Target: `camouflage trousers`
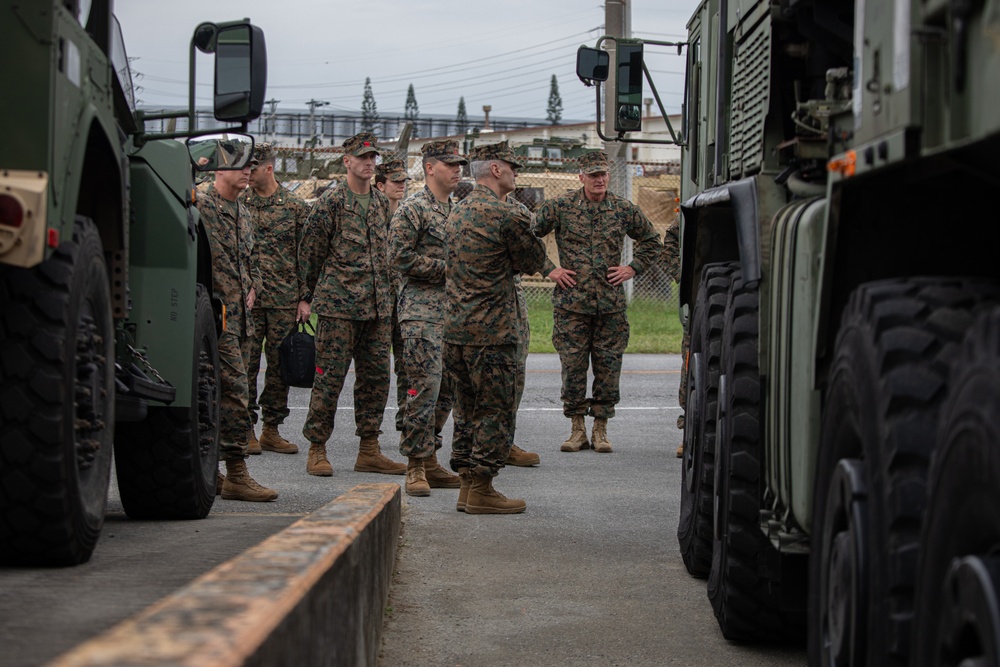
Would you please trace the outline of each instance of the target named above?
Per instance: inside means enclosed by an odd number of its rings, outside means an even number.
[[[443,377],[443,324],[413,321],[402,323],[404,375],[408,383],[403,404],[403,425],[399,448],[402,456],[424,458],[431,456],[441,446],[441,432],[451,411],[453,400],[451,386]]]
[[[302,433],[309,442],[326,443],[333,431],[336,409],[345,378],[353,359],[355,371],[354,399],[356,434],[363,437],[380,434],[390,383],[389,355],[391,332],[390,319],[354,320],[326,317],[318,317],[316,336],[316,374],[311,393],[308,413]]]
[[[231,333],[223,332],[218,339],[221,383],[219,411],[220,427],[220,459],[225,460],[241,459],[246,457],[248,448],[247,437],[251,424],[248,406],[248,389],[246,367],[246,361],[249,351],[248,337],[241,338]]]
[[[530,330],[525,322],[525,326],[519,327],[518,336],[518,343],[516,349],[516,353],[517,363],[515,381],[515,401],[514,405],[515,411],[511,431],[511,441],[513,442],[516,429],[517,413],[524,391],[526,380],[526,364],[530,340]]]
[[[252,422],[257,424],[259,410],[262,414],[264,424],[280,425],[289,414],[287,403],[289,388],[281,379],[279,367],[279,347],[282,340],[294,329],[296,322],[296,309],[254,308],[251,312],[254,324],[254,334],[248,337],[247,377],[249,390],[249,409]],[[258,379],[262,346],[267,363],[265,374],[264,389],[258,396]]]
[[[515,412],[515,391],[517,359],[517,346],[513,344],[479,346],[446,344],[444,353],[445,373],[454,391],[454,431],[450,464],[456,472],[461,468],[469,468],[473,473],[496,475],[503,466],[511,449]]]
[[[397,409],[395,419],[395,431],[403,431],[403,413],[407,398],[407,391],[409,386],[406,376],[404,361],[404,343],[399,324],[394,294],[394,302],[392,316],[391,345],[393,361],[393,369],[396,379]]]
[[[615,406],[620,400],[620,378],[623,354],[629,339],[629,324],[625,312],[591,315],[572,312],[557,307],[554,312],[553,344],[560,357],[562,376],[561,398],[565,417],[588,415],[599,418],[609,419],[615,416]],[[588,368],[592,366],[594,377],[590,399],[587,398]]]

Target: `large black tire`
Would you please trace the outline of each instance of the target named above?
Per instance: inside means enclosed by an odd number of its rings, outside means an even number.
[[[914,666],[1000,665],[1000,484],[1000,310],[983,317],[967,336],[961,356],[950,373],[951,398],[943,414],[939,440],[930,470],[928,509],[921,536],[912,653]]]
[[[737,272],[729,296],[723,333],[723,361],[725,370],[719,386],[719,412],[716,436],[715,508],[712,564],[707,590],[723,636],[732,640],[774,641],[782,638],[784,629],[779,606],[780,569],[777,551],[759,527],[763,496],[760,407],[761,399],[758,353],[759,327],[759,290],[745,285]]]
[[[90,559],[104,521],[111,466],[114,423],[114,333],[107,269],[99,234],[91,221],[80,217],[75,222],[72,240],[61,243],[49,259],[32,269],[4,268],[0,273],[0,561],[17,564],[59,566],[79,564]]]
[[[718,263],[703,266],[700,287],[691,316],[691,360],[688,365],[688,376],[682,471],[681,499],[677,533],[682,558],[688,572],[695,577],[707,577],[711,569],[712,553],[713,487],[717,399],[722,351],[722,332],[727,298],[736,263]]]
[[[850,297],[837,338],[825,402],[814,485],[811,536],[809,628],[810,665],[878,665],[888,667],[906,665],[908,660],[919,535],[926,501],[926,475],[942,405],[946,397],[948,371],[962,337],[978,313],[998,300],[998,290],[993,284],[941,278],[909,278],[863,284]]]
[[[192,405],[188,407],[151,406],[144,421],[119,424],[115,440],[116,476],[123,506],[127,515],[135,519],[201,519],[208,515],[215,500],[215,482],[218,465],[220,367],[218,353],[218,343],[211,303],[206,290],[199,284],[196,299],[195,338],[192,374]]]

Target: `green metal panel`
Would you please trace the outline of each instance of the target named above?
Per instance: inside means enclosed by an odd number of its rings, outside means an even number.
[[[16,0],[0,0],[0,66],[3,70],[4,104],[0,105],[0,127],[4,127],[4,139],[0,143],[0,168],[42,171],[50,171],[49,137],[51,98],[54,89],[51,83],[55,61],[50,51],[53,29],[53,15],[51,4],[20,2]]]
[[[794,201],[776,215],[773,229],[771,285],[769,293],[769,378],[765,439],[767,454],[767,485],[776,500],[781,519],[790,519],[808,531],[812,504],[811,489],[820,422],[820,403],[814,375],[816,311],[822,275],[820,261],[825,236],[824,225],[826,206],[823,199]]]
[[[132,194],[132,226],[130,240],[130,283],[133,306],[127,325],[134,328],[136,345],[147,350],[150,363],[178,390],[173,406],[190,406],[196,279],[197,242],[190,234],[191,208],[190,203],[191,173],[185,146],[176,140],[149,143],[132,159],[131,170]]]
[[[737,24],[737,33],[747,31],[746,36],[735,43],[735,48],[732,85],[729,175],[730,179],[743,178],[759,171],[763,166],[765,146],[765,122],[768,111],[771,85],[771,22],[763,20],[756,14],[757,23],[751,26],[744,22]]]

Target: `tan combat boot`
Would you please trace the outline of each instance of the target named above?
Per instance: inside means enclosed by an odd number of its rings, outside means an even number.
[[[215,495],[220,497],[225,480],[225,476],[221,472],[217,470],[216,482],[215,487]]]
[[[465,512],[465,509],[469,492],[472,482],[472,476],[468,469],[469,468],[459,468],[458,475],[460,479],[460,485],[457,503],[456,506],[456,510],[460,512]]]
[[[509,499],[492,486],[492,475],[472,474],[472,479],[466,502],[464,511],[469,514],[511,514],[524,512],[526,507],[525,501],[521,499]]]
[[[359,451],[354,468],[355,472],[369,472],[387,474],[401,475],[405,473],[407,468],[406,464],[394,462],[382,454],[377,436],[362,436],[360,443]]]
[[[248,454],[253,455],[260,455],[263,453],[255,432],[255,426],[251,424],[248,435]]]
[[[311,475],[331,477],[333,473],[332,466],[327,458],[326,449],[325,444],[317,443],[311,443],[308,454],[307,465],[307,473]]]
[[[562,445],[560,449],[564,452],[577,452],[583,449],[589,448],[590,444],[588,441],[585,428],[585,419],[583,415],[574,415],[572,418],[572,431],[570,436]]]
[[[248,472],[245,460],[241,459],[226,460],[227,472],[221,493],[222,499],[256,502],[273,501],[278,497],[278,493],[271,489],[264,487],[255,481]]]
[[[506,459],[505,464],[514,466],[527,467],[538,465],[541,459],[537,453],[527,452],[516,445],[512,445],[511,449]]]
[[[685,428],[685,416],[683,413],[678,416],[677,423],[677,428],[683,431]],[[677,447],[676,454],[676,458],[683,458],[684,449],[683,440],[683,435],[682,438],[682,443]]]
[[[277,425],[265,423],[263,429],[259,442],[259,447],[263,450],[286,454],[297,454],[299,450],[297,446],[280,436]]]
[[[430,488],[460,488],[461,482],[459,476],[452,474],[439,463],[435,452],[430,458],[424,459],[424,470],[425,476]]]
[[[431,489],[425,476],[425,459],[410,456],[406,468],[406,477],[404,489],[407,495],[418,497],[425,497],[430,495]]]
[[[595,418],[592,431],[591,440],[594,450],[600,453],[609,453],[613,451],[612,444],[608,438],[606,430],[607,424],[607,419],[603,418]]]

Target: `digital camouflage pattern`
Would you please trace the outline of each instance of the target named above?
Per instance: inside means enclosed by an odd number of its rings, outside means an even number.
[[[439,444],[441,430],[450,410],[451,395],[446,382],[442,391],[443,322],[446,297],[444,282],[447,250],[445,223],[453,201],[441,204],[426,186],[402,202],[393,216],[390,228],[389,247],[390,264],[398,277],[398,316],[403,342],[404,375],[407,383],[404,402],[400,403],[402,418],[400,449],[402,455],[424,458],[431,455]]]
[[[516,345],[518,341],[517,328],[517,300],[514,278],[517,274],[549,273],[554,267],[547,258],[543,244],[529,233],[531,218],[523,209],[502,201],[489,188],[477,184],[468,196],[454,205],[446,223],[448,246],[446,277],[447,308],[445,315],[445,342],[460,345]]]
[[[279,183],[277,190],[269,197],[262,197],[249,187],[241,197],[250,215],[255,231],[254,255],[261,274],[261,282],[257,290],[257,298],[252,314],[254,333],[249,337],[250,341],[247,369],[251,419],[255,424],[258,420],[258,411],[263,411],[263,421],[267,424],[281,424],[289,413],[287,406],[288,387],[280,378],[278,349],[282,340],[294,327],[299,296],[305,291],[299,280],[298,250],[309,209],[307,205]],[[267,359],[264,388],[258,403],[258,379],[262,346]],[[268,144],[257,144],[254,155],[268,156],[273,157],[273,148]]]
[[[299,269],[304,295],[312,293],[312,311],[320,316],[357,320],[384,319],[389,322],[392,311],[392,299],[386,253],[389,221],[389,203],[387,198],[375,188],[371,188],[371,198],[366,215],[345,184],[323,194],[310,210],[299,251]]]
[[[347,372],[353,359],[355,367],[354,399],[356,434],[362,437],[380,435],[390,383],[389,354],[391,331],[389,318],[357,320],[320,316],[317,321],[316,342],[316,374],[311,392],[308,414],[302,432],[304,437],[311,443],[326,443],[333,431],[337,405]]]
[[[281,341],[296,328],[296,311],[288,309],[266,308],[259,308],[255,306],[251,313],[254,324],[254,335],[248,337],[247,374],[249,407],[252,423],[258,423],[258,413],[265,424],[280,425],[290,413],[287,404],[289,387],[281,380],[279,350]],[[258,394],[258,378],[260,370],[262,345],[267,364],[263,391]]]
[[[444,357],[445,371],[454,393],[454,429],[450,467],[457,472],[462,468],[468,468],[472,473],[495,476],[504,466],[513,441],[515,388],[517,357],[517,344],[477,345],[463,345],[446,343]]]
[[[246,298],[252,288],[261,284],[261,275],[254,256],[254,235],[251,221],[247,209],[241,201],[231,202],[223,198],[213,184],[204,192],[199,192],[196,200],[201,219],[208,233],[212,255],[213,273],[213,291],[226,307],[226,330],[241,338],[252,332],[253,323],[246,310]]]
[[[615,414],[615,406],[620,400],[620,378],[623,355],[628,343],[630,332],[628,320],[625,312],[606,313],[600,316],[577,313],[556,308],[554,314],[552,342],[560,356],[562,380],[561,398],[565,416],[588,415],[598,418],[611,419]],[[592,398],[587,398],[588,369],[591,365],[593,370]]]
[[[450,198],[448,203],[443,204],[437,201],[430,189],[426,186],[401,202],[392,218],[389,234],[389,265],[397,276],[399,321],[443,322],[446,296],[445,291],[445,273],[447,254],[446,220],[453,204]]]
[[[406,170],[406,163],[400,159],[392,159],[390,160],[385,160],[376,166],[375,172],[376,176],[381,176],[390,181],[397,182],[408,180],[409,176]]]
[[[515,280],[520,274],[549,273],[552,267],[542,244],[530,234],[531,216],[524,207],[500,200],[492,190],[478,183],[471,193],[454,207],[447,220],[448,250],[446,285],[448,304],[445,319],[445,373],[454,397],[454,430],[451,465],[454,470],[469,468],[473,473],[495,475],[502,468],[511,448],[515,423],[519,345],[523,338],[523,326],[526,322],[519,312],[518,294]]]
[[[219,410],[220,414],[220,455],[223,460],[244,458],[247,454],[247,435],[250,425],[246,363],[249,336],[253,331],[253,323],[245,307],[246,299],[254,284],[259,284],[260,276],[253,259],[253,236],[248,214],[241,202],[228,202],[212,184],[205,193],[199,193],[196,204],[207,232],[212,255],[213,291],[226,307],[226,327],[219,337],[219,349],[221,382]]]
[[[609,268],[621,264],[625,235],[634,240],[633,260],[628,265],[641,275],[659,257],[661,246],[658,236],[649,221],[639,208],[627,200],[609,192],[602,202],[588,202],[581,188],[566,195],[544,202],[536,214],[532,232],[540,238],[554,231],[561,267],[575,271],[576,285],[570,289],[554,288],[552,297],[553,307],[579,313],[600,314],[625,311],[627,307],[624,285],[612,286],[606,277]]]
[[[526,382],[526,364],[530,342],[530,328],[526,298],[522,283],[522,278],[519,273],[514,279],[516,293],[517,313],[517,373],[515,381],[515,406],[514,423],[511,434],[513,439],[516,431],[516,424],[517,410],[521,401]],[[533,216],[527,206],[509,194],[506,200],[520,208],[525,215]]]
[[[276,158],[276,151],[272,143],[266,142],[262,142],[254,144],[253,158],[259,165]]]
[[[607,156],[603,151],[591,151],[583,154],[577,161],[581,173],[589,174],[609,171],[609,164]]]
[[[379,153],[383,150],[377,146],[377,139],[373,133],[365,131],[357,134],[344,140],[342,144],[345,154],[349,154],[357,157],[372,152]]]
[[[630,265],[639,275],[660,257],[661,243],[651,224],[640,209],[627,200],[610,193],[600,202],[590,202],[581,189],[544,203],[538,213],[532,230],[538,237],[555,232],[561,267],[575,271],[576,286],[568,289],[557,287],[553,290],[554,322],[552,342],[560,357],[562,376],[561,397],[565,416],[588,415],[608,419],[614,416],[614,407],[620,399],[619,387],[623,353],[628,343],[629,327],[626,313],[627,303],[623,285],[613,286],[607,279],[608,269],[621,263],[625,235],[636,241]],[[600,165],[600,156],[590,154],[581,159],[581,169]],[[587,371],[592,365],[594,374],[591,399],[587,399]]]
[[[391,320],[391,353],[393,358],[392,369],[396,377],[397,408],[394,421],[396,431],[403,431],[403,414],[407,396],[408,381],[406,377],[403,361],[404,347],[399,325],[397,309],[398,297],[398,289],[396,280],[391,280],[391,290],[393,302],[393,310]]]
[[[667,275],[672,281],[677,282],[680,280],[680,250],[679,227],[679,219],[675,219],[668,227],[664,234],[663,245],[663,249],[661,255],[661,263]]]
[[[451,411],[453,398],[450,383],[443,379],[443,324],[415,321],[401,324],[404,348],[403,359],[408,388],[406,401],[403,405],[404,417],[399,449],[402,456],[424,458],[431,456],[441,445],[441,433]]]
[[[469,161],[460,155],[458,142],[454,140],[438,140],[425,143],[421,148],[422,158],[424,159],[433,158],[445,163],[466,165]]]
[[[309,213],[309,208],[304,201],[279,184],[277,189],[270,197],[261,197],[249,187],[241,197],[252,220],[255,241],[254,254],[261,276],[261,282],[257,284],[257,300],[254,308],[285,308],[294,310],[304,289],[299,282],[298,250]]]
[[[516,167],[520,168],[524,166],[522,162],[520,162],[507,141],[503,141],[498,143],[483,145],[478,145],[472,148],[469,152],[469,161],[473,162],[498,160],[506,162]]]

